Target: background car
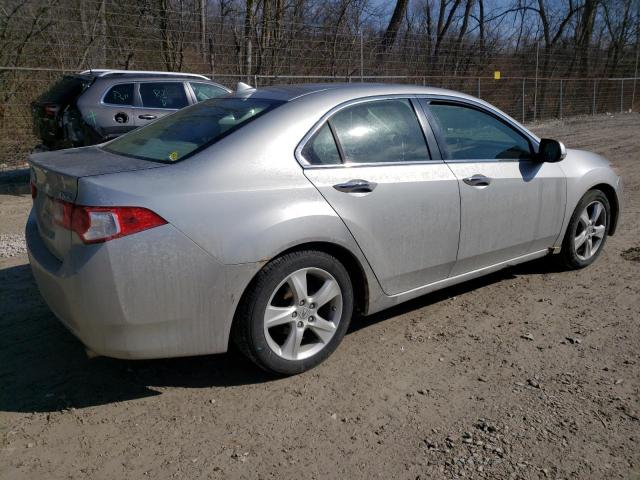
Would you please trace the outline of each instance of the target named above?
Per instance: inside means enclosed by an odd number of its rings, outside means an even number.
[[[326,359],[342,340],[354,312],[374,313],[435,290],[552,253],[569,268],[584,268],[601,255],[607,236],[614,233],[620,209],[621,182],[607,160],[594,153],[567,149],[558,141],[539,138],[490,104],[458,92],[407,85],[333,84],[242,89],[233,96],[209,100],[180,111],[101,146],[35,154],[30,158],[34,204],[26,229],[30,263],[41,293],[58,318],[95,353],[124,358],[150,358],[225,352],[231,337],[246,355],[266,370],[287,374],[305,371]]]
[[[42,141],[41,149],[56,149],[91,145],[109,140],[186,106],[208,99],[230,94],[229,89],[210,80],[202,75],[183,73],[107,70],[88,70],[77,74],[65,76],[31,104],[34,134]]]

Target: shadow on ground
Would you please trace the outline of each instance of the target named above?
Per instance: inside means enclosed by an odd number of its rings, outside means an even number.
[[[80,408],[159,395],[158,387],[175,387],[196,388],[261,383],[278,379],[260,370],[234,350],[226,354],[161,360],[129,361],[104,358],[88,359],[82,345],[55,318],[41,299],[28,265],[21,265],[0,270],[0,396],[0,411],[29,412],[48,412],[71,408]],[[354,320],[350,329],[351,333],[416,309],[424,307],[490,284],[521,275],[550,273],[556,269],[546,261],[536,261],[430,294],[377,314]]]

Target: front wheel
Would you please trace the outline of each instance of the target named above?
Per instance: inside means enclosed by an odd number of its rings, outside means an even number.
[[[234,321],[233,339],[241,351],[263,369],[285,375],[300,373],[314,367],[326,359],[335,349],[342,339],[349,325],[353,309],[353,288],[347,271],[337,259],[323,252],[315,251],[299,251],[283,255],[270,263],[259,273],[245,296]]]
[[[559,257],[563,264],[572,269],[584,268],[594,262],[603,249],[609,229],[611,215],[609,202],[605,194],[599,190],[589,190],[582,198],[578,204],[572,216],[566,231]]]

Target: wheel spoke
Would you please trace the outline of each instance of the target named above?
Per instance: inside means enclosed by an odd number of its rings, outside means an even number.
[[[593,235],[598,238],[603,238],[605,233],[605,227],[604,225],[594,226],[594,233]]]
[[[603,208],[601,203],[597,202],[594,205],[593,210],[591,216],[591,222],[595,224],[600,216],[602,212]]]
[[[309,328],[318,336],[323,343],[327,343],[332,337],[336,329],[336,327],[333,323],[328,321],[321,318],[316,318],[313,324],[309,324]]]
[[[580,217],[580,220],[585,227],[585,228],[589,225],[590,219],[587,210],[585,209],[582,213]]]
[[[312,302],[316,304],[316,308],[318,309],[325,305],[336,297],[341,294],[339,287],[336,281],[331,279],[327,279],[319,290],[315,294],[312,299]]]
[[[576,250],[582,246],[588,237],[585,229],[579,235],[575,237],[574,241],[574,245]]]
[[[584,253],[585,258],[588,258],[592,256],[593,243],[592,238],[588,238],[586,242],[585,255]]]
[[[275,326],[284,324],[289,323],[293,321],[292,314],[295,310],[295,307],[277,307],[270,305],[266,308],[265,315],[265,324],[266,328],[270,328]]]
[[[306,270],[302,270],[294,273],[289,277],[288,282],[293,292],[295,298],[296,304],[307,297],[307,274]]]
[[[293,325],[287,337],[287,338],[281,348],[281,353],[291,359],[297,359],[298,354],[301,343],[303,336],[304,330]]]

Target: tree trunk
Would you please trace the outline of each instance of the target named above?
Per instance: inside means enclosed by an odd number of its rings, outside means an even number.
[[[393,13],[386,30],[382,40],[382,46],[384,51],[389,51],[395,42],[397,35],[400,26],[406,11],[407,10],[408,0],[397,0]]]

